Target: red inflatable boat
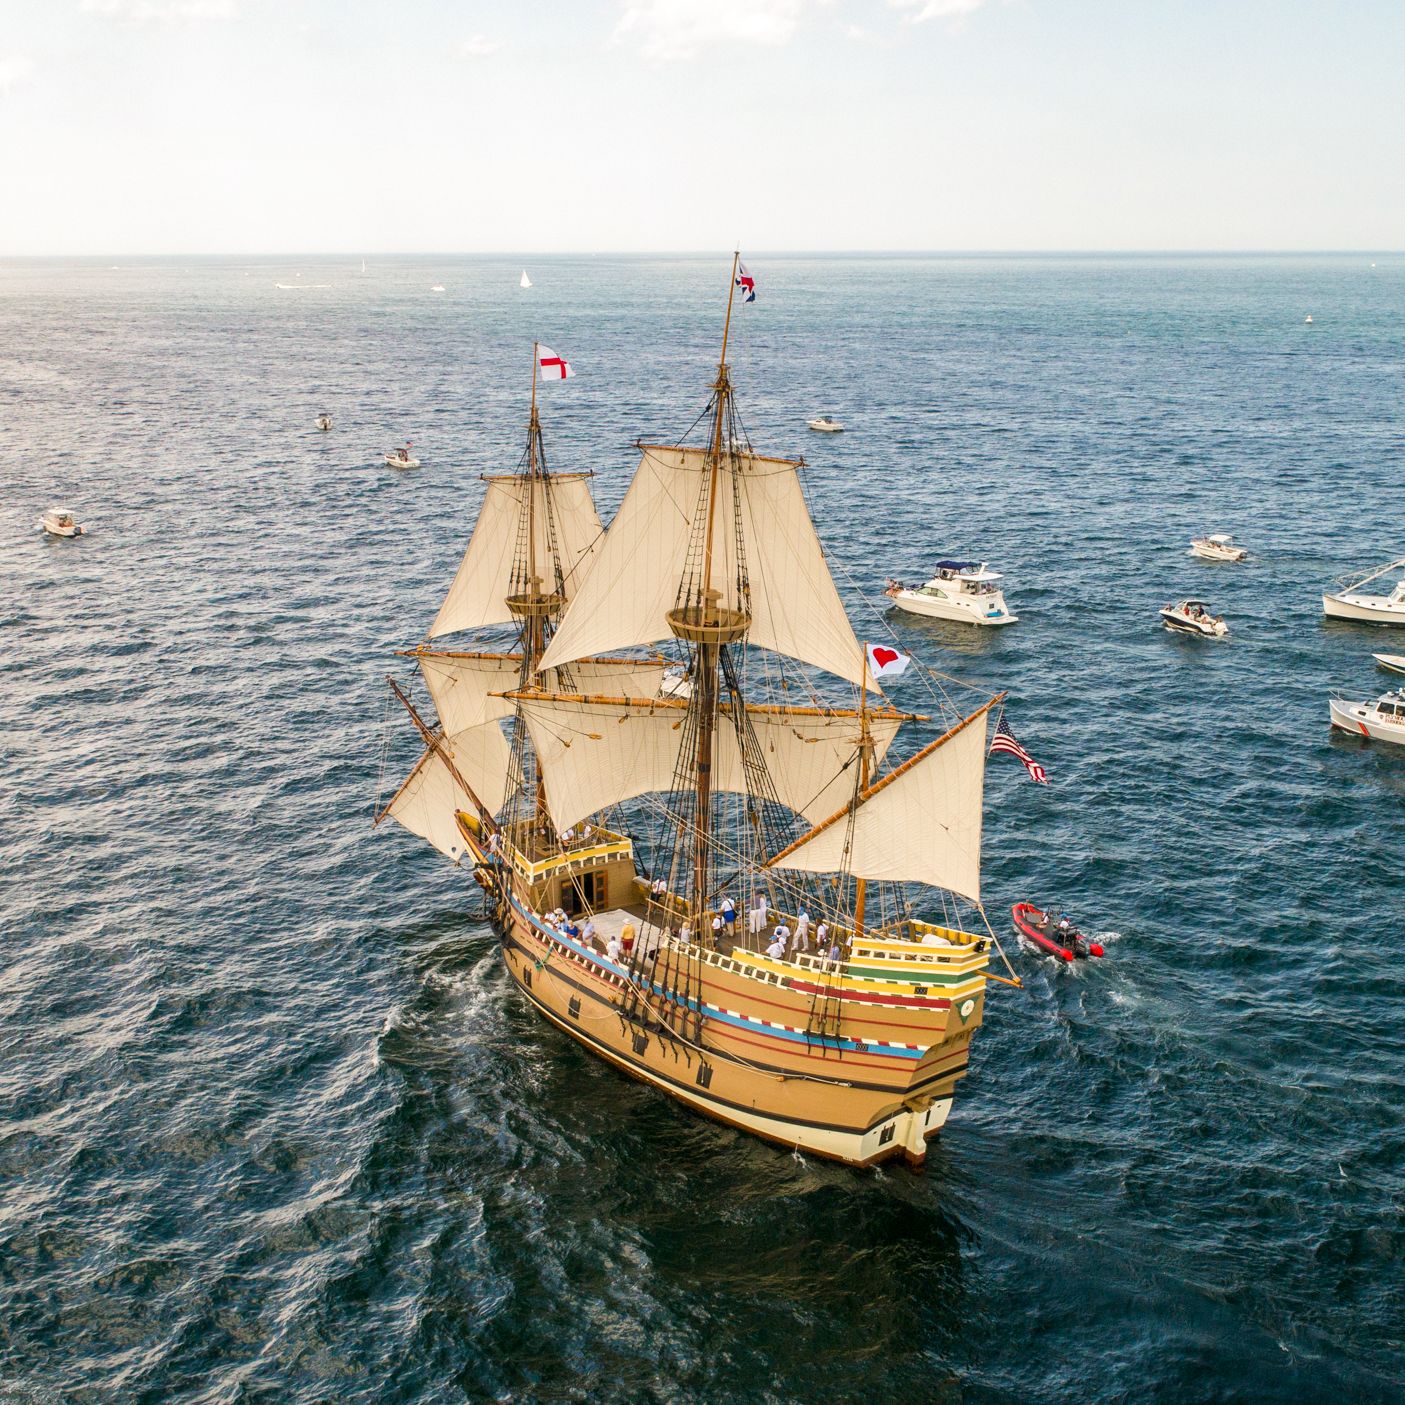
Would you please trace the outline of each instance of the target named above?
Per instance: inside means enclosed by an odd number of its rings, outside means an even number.
[[[1042,948],[1066,961],[1072,962],[1076,957],[1102,957],[1105,951],[1101,944],[1092,941],[1070,924],[1062,928],[1051,912],[1046,912],[1029,903],[1018,903],[1012,909],[1013,923],[1019,932]]]

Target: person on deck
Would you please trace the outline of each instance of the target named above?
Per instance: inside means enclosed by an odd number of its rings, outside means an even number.
[[[826,955],[828,946],[829,932],[828,924],[822,920],[816,928],[816,952],[822,957]]]
[[[636,937],[636,929],[632,920],[627,917],[620,931],[620,940],[623,951],[626,956],[632,953]]]
[[[733,934],[733,928],[736,916],[735,905],[729,896],[724,896],[720,906],[721,915],[728,929],[727,933],[730,938]]]
[[[785,954],[786,948],[791,934],[788,926],[783,921],[774,928],[773,937],[774,942],[779,943],[781,948],[781,956]]]
[[[809,952],[810,948],[809,937],[810,924],[811,920],[807,910],[802,905],[797,917],[794,947],[795,952]]]
[[[784,941],[779,936],[775,936],[770,944],[766,949],[766,954],[774,959],[779,960],[784,958],[785,952]]]
[[[593,947],[596,936],[596,928],[592,918],[587,917],[581,933],[582,939],[587,946]]]
[[[722,947],[722,940],[725,924],[722,916],[718,914],[711,919],[713,949],[720,951]]]
[[[758,896],[753,898],[752,904],[748,911],[748,931],[751,936],[759,938],[764,928],[765,922],[765,915],[764,900]]]
[[[612,935],[606,945],[606,954],[609,960],[619,963],[623,954],[623,945],[618,935]]]

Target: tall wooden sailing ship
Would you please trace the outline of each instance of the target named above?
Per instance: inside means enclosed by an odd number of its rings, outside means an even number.
[[[737,417],[726,354],[738,268],[735,259],[720,360],[699,444],[638,444],[642,459],[612,525],[603,530],[584,474],[548,468],[538,409],[536,358],[526,450],[514,473],[488,477],[481,514],[449,592],[414,658],[438,716],[428,721],[392,679],[426,749],[382,811],[472,871],[489,897],[510,978],[547,1020],[596,1054],[700,1112],[783,1145],[862,1166],[900,1154],[918,1162],[948,1114],[983,1012],[992,938],[961,929],[962,901],[979,909],[983,778],[989,701],[969,715],[935,719],[895,709],[876,686],[832,578],[797,476],[804,462],[755,453]],[[510,626],[517,648],[490,653],[440,647],[435,640]],[[899,764],[888,764],[896,740],[935,731]],[[909,906],[916,889],[940,920],[921,920]],[[772,933],[782,922],[793,935],[780,957]]]

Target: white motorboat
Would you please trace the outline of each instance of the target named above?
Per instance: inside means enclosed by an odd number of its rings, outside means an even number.
[[[820,415],[808,422],[808,428],[817,432],[830,433],[843,432],[845,427],[842,423],[827,415]]]
[[[1332,726],[1363,737],[1405,746],[1405,690],[1397,690],[1383,695],[1373,701],[1352,701],[1333,697],[1329,702],[1331,722]]]
[[[1248,551],[1234,542],[1231,534],[1211,534],[1203,537],[1191,539],[1189,554],[1205,560],[1221,562],[1237,562],[1245,560],[1248,555]]]
[[[431,287],[430,291],[436,293],[441,293],[445,291],[445,286],[441,284],[436,284]]]
[[[52,536],[67,538],[79,537],[85,533],[85,529],[77,523],[71,510],[64,508],[50,508],[44,513],[39,525],[43,531]]]
[[[324,414],[318,416],[316,423],[317,429],[321,431],[330,431],[332,427],[332,419],[330,415]]]
[[[1405,656],[1376,653],[1373,657],[1381,668],[1396,673],[1405,674]]]
[[[1309,324],[1309,325],[1313,323],[1313,318],[1311,314],[1307,314],[1305,318],[1305,324]]]
[[[1002,579],[1001,574],[989,570],[986,563],[950,560],[936,562],[933,577],[920,587],[909,587],[898,581],[890,580],[884,592],[898,607],[915,614],[984,626],[998,626],[1016,622],[1017,618],[1010,611],[996,582]]]
[[[1363,594],[1361,588],[1381,576],[1398,571],[1405,572],[1405,557],[1391,562],[1363,577],[1349,583],[1340,591],[1323,595],[1324,615],[1334,618],[1387,625],[1405,626],[1405,574],[1401,578],[1388,596]]]
[[[1228,634],[1228,627],[1222,616],[1214,615],[1204,601],[1188,599],[1164,607],[1159,613],[1165,627],[1169,630],[1209,638],[1221,638]]]
[[[412,455],[412,441],[408,441],[403,448],[385,452],[384,457],[386,464],[395,468],[408,469],[421,467],[420,460]]]
[[[675,665],[665,670],[660,681],[658,696],[662,698],[674,698],[687,699],[691,697],[693,689],[686,667],[682,665]]]

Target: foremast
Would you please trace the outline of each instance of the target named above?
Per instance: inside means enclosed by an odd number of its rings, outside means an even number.
[[[552,473],[547,461],[537,398],[543,348],[534,342],[527,441],[514,473],[483,475],[487,486],[475,529],[448,592],[421,646],[403,652],[416,660],[439,715],[439,730],[429,728],[401,688],[391,684],[427,745],[418,765],[376,819],[390,815],[457,859],[463,852],[456,826],[430,814],[432,804],[477,815],[487,825],[506,807],[505,821],[530,820],[541,843],[557,842],[540,771],[519,707],[501,697],[503,690],[520,691],[533,683],[556,621],[568,602],[571,585],[584,572],[604,533],[588,488],[589,473]],[[443,636],[506,626],[514,629],[516,649],[506,654],[436,648],[432,642]],[[511,721],[511,742],[504,737],[501,723]],[[626,672],[618,686],[631,684]],[[653,687],[647,675],[639,686]]]

